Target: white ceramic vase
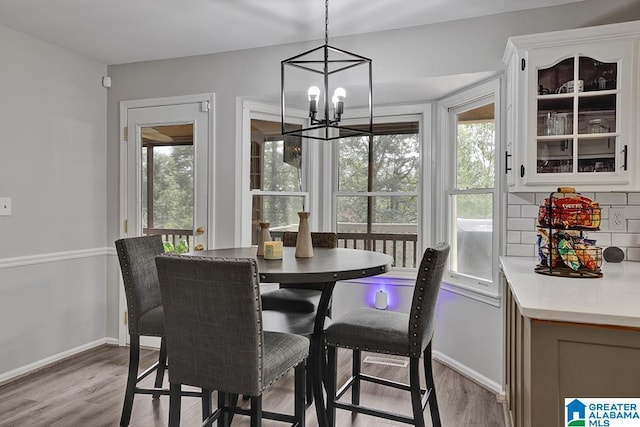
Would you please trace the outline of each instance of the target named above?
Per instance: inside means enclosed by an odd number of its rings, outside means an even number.
[[[272,241],[269,229],[270,223],[266,222],[260,222],[259,224],[260,228],[258,236],[257,256],[264,256],[264,242]]]
[[[296,249],[295,256],[298,258],[306,258],[314,256],[312,243],[311,236],[308,219],[311,213],[307,212],[298,212],[299,220],[299,225],[296,242]]]

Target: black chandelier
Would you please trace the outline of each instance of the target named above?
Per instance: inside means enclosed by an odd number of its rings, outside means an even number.
[[[371,135],[373,131],[372,90],[372,63],[371,59],[333,47],[328,44],[328,0],[325,0],[325,43],[321,46],[281,61],[281,107],[282,135],[287,136],[295,136],[323,140],[331,140],[348,136]],[[368,106],[368,117],[364,118],[366,126],[348,126],[341,123],[346,101],[352,108]],[[304,104],[308,105],[309,127],[293,127],[288,124],[287,112],[289,108],[294,109],[304,108]],[[347,98],[347,92],[340,84],[352,83],[353,89]],[[333,88],[333,96],[328,97]],[[366,79],[367,85],[362,84]],[[309,88],[304,92],[303,87]]]

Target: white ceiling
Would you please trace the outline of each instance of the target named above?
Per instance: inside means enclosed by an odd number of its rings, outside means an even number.
[[[0,24],[109,65],[167,58],[205,54],[302,41],[324,39],[324,1],[320,0],[0,0]],[[365,33],[527,9],[571,3],[578,0],[333,0],[329,5],[329,37]]]

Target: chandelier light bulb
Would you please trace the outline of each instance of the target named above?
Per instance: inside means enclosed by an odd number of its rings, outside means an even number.
[[[340,87],[339,87],[334,90],[333,98],[334,102],[340,101],[344,101],[344,99],[346,96],[346,91],[344,88]]]
[[[334,114],[335,120],[339,122],[343,113],[344,109],[344,100],[346,96],[346,91],[343,87],[339,87],[335,89],[332,100],[334,107]]]
[[[308,90],[308,100],[311,101],[318,101],[320,93],[320,88],[316,86],[310,86]]]
[[[309,111],[309,116],[313,122],[316,118],[316,116],[318,109],[318,103],[320,92],[320,88],[316,86],[312,86],[308,89]]]

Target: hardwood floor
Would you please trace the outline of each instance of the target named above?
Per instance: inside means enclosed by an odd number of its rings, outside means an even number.
[[[101,346],[29,375],[16,381],[0,386],[0,426],[70,426],[118,426],[125,386],[128,361],[128,348]],[[434,372],[442,421],[444,426],[459,427],[505,426],[503,404],[497,401],[495,395],[443,365],[434,362]],[[167,426],[169,401],[167,396],[153,401],[152,396],[137,395],[134,401],[131,426]],[[406,393],[363,383],[361,403],[384,409],[391,409],[410,414],[410,399]],[[281,379],[266,392],[263,398],[264,410],[293,411],[292,397],[293,379],[291,375]],[[350,426],[354,427],[404,425],[362,415],[352,416],[349,412],[337,410],[337,425],[341,427]],[[182,426],[200,426],[200,400],[196,398],[183,398],[182,411]],[[363,371],[401,381],[407,381],[407,369],[389,366],[364,363]],[[350,361],[347,354],[341,354],[339,360],[339,381],[343,381],[350,372]],[[143,350],[141,366],[148,366],[157,356],[157,351]],[[314,407],[307,409],[307,426],[317,426]],[[249,426],[247,417],[235,416],[233,426]],[[281,426],[286,424],[265,420],[263,426]],[[426,409],[427,426],[431,425]]]

